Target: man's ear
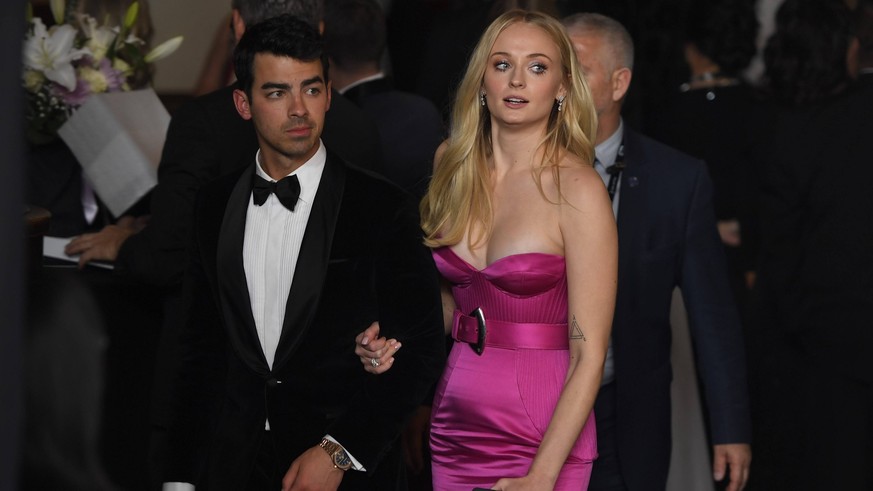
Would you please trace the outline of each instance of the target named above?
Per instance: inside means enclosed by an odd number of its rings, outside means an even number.
[[[331,103],[332,88],[332,81],[328,81],[325,88],[326,92],[327,99],[326,104],[325,111],[329,111]]]
[[[235,43],[238,43],[245,31],[246,27],[245,23],[242,18],[238,9],[233,9],[231,13],[231,21],[230,25],[234,35]]]
[[[612,101],[617,102],[623,99],[627,92],[632,78],[632,72],[629,68],[623,67],[615,70],[612,74]]]
[[[250,120],[252,117],[250,105],[246,94],[243,90],[237,89],[233,91],[233,97],[235,106],[240,116],[245,120]]]

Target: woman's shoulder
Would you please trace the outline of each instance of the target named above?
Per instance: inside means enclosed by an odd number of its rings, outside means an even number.
[[[593,166],[582,157],[568,153],[563,156],[559,166],[560,186],[562,193],[566,196],[578,196],[604,187],[602,179]]]

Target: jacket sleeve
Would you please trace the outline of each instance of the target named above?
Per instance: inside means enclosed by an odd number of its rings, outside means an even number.
[[[186,248],[190,238],[195,195],[201,186],[217,177],[220,172],[220,150],[215,141],[215,135],[227,133],[219,127],[220,118],[212,116],[207,103],[198,98],[178,109],[171,120],[158,169],[158,185],[152,190],[151,215],[149,223],[142,231],[126,240],[118,254],[116,266],[120,273],[128,275],[138,281],[158,286],[169,286],[181,283],[187,261]]]
[[[400,340],[403,346],[390,370],[382,375],[367,377],[363,390],[359,391],[349,405],[351,409],[329,428],[329,432],[360,461],[370,474],[374,472],[380,459],[396,440],[408,417],[426,398],[442,370],[445,357],[445,343],[438,275],[429,249],[424,246],[417,212],[412,204],[394,209],[392,219],[387,222],[386,229],[376,234],[381,238],[377,243],[375,282],[381,335]]]
[[[718,236],[712,202],[712,184],[703,165],[699,165],[689,205],[679,273],[680,286],[688,315],[698,372],[703,384],[712,440],[714,444],[729,443],[750,443],[751,431],[744,345],[741,325],[729,285],[723,247]]]

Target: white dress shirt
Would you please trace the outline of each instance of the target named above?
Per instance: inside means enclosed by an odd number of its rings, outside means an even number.
[[[300,184],[300,194],[294,212],[287,209],[274,194],[270,194],[265,203],[258,207],[250,196],[247,213],[243,249],[243,261],[256,330],[268,365],[272,369],[276,351],[283,324],[286,306],[305,230],[319,183],[325,166],[326,154],[324,146],[320,144],[318,150],[313,157],[289,175],[296,175]],[[259,150],[256,159],[256,171],[259,176],[271,182],[276,182],[262,169]]]

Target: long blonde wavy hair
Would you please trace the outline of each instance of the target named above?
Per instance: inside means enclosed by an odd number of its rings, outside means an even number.
[[[498,36],[509,26],[521,22],[540,27],[558,47],[566,92],[561,112],[557,110],[557,102],[553,107],[544,136],[539,146],[545,150],[542,162],[534,163],[533,177],[541,194],[545,197],[541,181],[542,171],[551,170],[561,200],[559,175],[561,159],[565,152],[577,155],[591,166],[593,158],[597,119],[592,97],[577,62],[572,44],[559,21],[543,13],[512,9],[494,20],[485,32],[472,53],[467,69],[458,89],[453,109],[452,126],[444,151],[435,164],[435,171],[428,191],[421,203],[422,227],[425,233],[425,244],[431,247],[459,244],[470,225],[476,223],[481,224],[481,232],[468,238],[471,249],[480,244],[491,235],[493,214],[489,162],[492,152],[490,113],[486,107],[481,106],[479,97],[490,52]]]

